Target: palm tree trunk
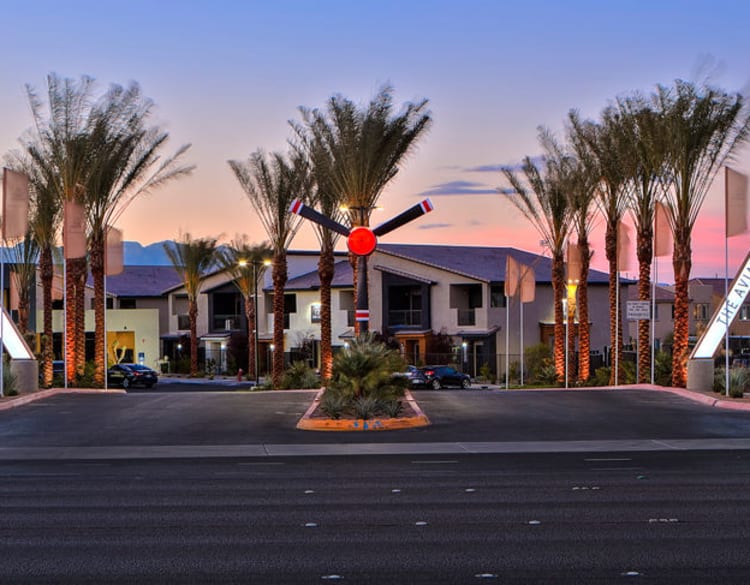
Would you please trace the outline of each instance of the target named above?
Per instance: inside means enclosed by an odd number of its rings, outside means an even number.
[[[331,313],[331,285],[334,277],[335,263],[333,249],[326,249],[321,251],[318,267],[320,282],[321,322],[321,332],[320,336],[321,342],[321,377],[324,381],[329,380],[332,374],[333,361],[332,344]]]
[[[562,304],[562,301],[565,289],[564,276],[564,262],[562,253],[554,253],[552,260],[552,280],[554,303],[554,345],[553,352],[555,368],[558,382],[564,382],[565,370],[565,329]]]
[[[610,374],[609,385],[615,385],[616,371],[614,364],[617,363],[618,374],[617,378],[618,382],[623,379],[622,358],[622,319],[618,317],[618,294],[617,289],[619,285],[617,253],[617,220],[607,222],[605,237],[605,252],[609,265],[609,308],[610,330]]]
[[[77,301],[77,292],[79,288],[79,282],[78,273],[80,269],[80,262],[75,259],[68,259],[65,263],[65,352],[65,356],[67,368],[66,375],[69,384],[75,384],[78,370],[78,361],[77,357],[78,353],[77,332],[77,312],[79,309],[79,305]]]
[[[692,264],[691,260],[692,254],[690,238],[681,237],[679,233],[675,233],[673,253],[673,266],[675,282],[674,321],[674,337],[672,359],[672,387],[687,387],[687,363],[689,351],[689,304],[688,285]]]
[[[591,343],[588,304],[588,289],[587,285],[591,258],[591,252],[589,242],[587,238],[579,239],[578,243],[581,255],[581,267],[580,280],[578,288],[579,342],[579,357],[578,382],[586,382],[590,376],[590,349]]]
[[[47,246],[41,249],[39,262],[42,291],[43,321],[43,333],[41,341],[42,357],[42,385],[45,387],[51,387],[53,379],[53,363],[54,358],[53,347],[53,329],[52,288],[54,273],[51,247]]]
[[[194,299],[189,299],[189,313],[190,335],[190,376],[195,378],[198,374],[198,347],[197,328],[198,310],[197,301]]]
[[[104,263],[104,240],[100,237],[92,237],[90,245],[90,256],[91,270],[94,287],[94,295],[95,345],[94,358],[95,362],[94,379],[95,385],[100,388],[104,388],[104,374],[106,366],[105,343],[106,328],[104,277],[105,268]]]
[[[651,293],[650,273],[653,256],[653,232],[649,224],[649,229],[639,229],[637,254],[639,265],[638,295],[640,301],[649,301]],[[638,383],[645,383],[650,381],[651,353],[650,340],[650,321],[641,319],[638,323]]]
[[[19,318],[18,323],[18,328],[22,336],[28,332],[29,304],[30,304],[28,294],[23,294],[19,290],[18,309],[18,314]]]
[[[284,369],[284,292],[288,277],[287,274],[287,260],[285,251],[277,251],[273,261],[272,276],[274,288],[274,299],[273,303],[274,319],[273,341],[274,347],[273,353],[272,374],[272,382],[275,389],[280,387]]]
[[[84,257],[73,260],[77,265],[76,273],[77,279],[77,284],[75,294],[76,311],[75,314],[75,321],[76,369],[79,375],[84,375],[86,361],[85,342],[85,286],[87,278],[87,259]]]
[[[566,332],[566,338],[567,348],[565,357],[566,359],[566,374],[568,382],[576,379],[575,357],[576,347],[576,330],[575,325],[576,303],[575,296],[569,296],[567,290],[567,286],[564,285],[565,294],[568,296],[566,322],[567,323]]]

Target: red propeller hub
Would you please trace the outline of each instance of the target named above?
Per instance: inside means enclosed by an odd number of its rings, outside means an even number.
[[[363,226],[353,227],[348,237],[347,246],[351,253],[357,256],[368,256],[376,249],[377,240],[372,230]]]

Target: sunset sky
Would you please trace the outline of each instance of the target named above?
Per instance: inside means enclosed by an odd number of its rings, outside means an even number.
[[[0,153],[9,151],[32,122],[23,84],[30,83],[43,94],[48,72],[67,77],[93,76],[104,90],[108,84],[137,81],[158,106],[155,120],[171,133],[170,150],[192,142],[188,160],[198,166],[194,174],[135,202],[119,220],[126,239],[148,243],[177,237],[180,232],[231,239],[242,232],[258,242],[266,237],[226,160],[247,158],[255,149],[284,150],[291,134],[287,120],[299,120],[298,106],[320,107],[336,92],[363,104],[385,83],[393,84],[397,103],[428,98],[435,125],[380,199],[384,210],[372,219],[377,224],[429,195],[436,211],[385,236],[385,242],[513,246],[541,254],[540,237],[495,188],[505,186],[498,167],[538,154],[536,126],[543,125],[561,134],[567,112],[572,108],[593,119],[616,96],[636,90],[649,91],[658,83],[670,84],[677,78],[699,81],[707,78],[724,89],[743,92],[750,87],[750,3],[743,1],[567,1],[509,2],[497,0],[354,2],[350,0],[246,1],[131,0],[127,2],[48,0],[33,2],[5,2],[0,17]],[[724,276],[723,181],[720,175],[699,219],[693,247],[693,276]],[[734,270],[750,248],[750,235],[730,239],[730,270]],[[313,231],[305,225],[292,245],[298,249],[317,249]],[[594,267],[605,268],[602,237],[596,235]],[[750,174],[750,152],[743,150],[733,167]],[[659,280],[671,281],[671,262],[660,259]]]

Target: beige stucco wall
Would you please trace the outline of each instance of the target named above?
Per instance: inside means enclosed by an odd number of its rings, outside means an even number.
[[[106,327],[108,334],[127,331],[134,332],[134,343],[133,352],[134,360],[137,361],[139,353],[144,353],[144,365],[157,369],[158,365],[160,341],[159,322],[159,311],[155,309],[111,309],[106,311]],[[63,332],[63,311],[57,310],[53,312],[53,332]],[[87,332],[94,331],[94,310],[87,310],[85,316],[85,328]],[[37,319],[41,322],[42,317],[41,310],[37,315]]]

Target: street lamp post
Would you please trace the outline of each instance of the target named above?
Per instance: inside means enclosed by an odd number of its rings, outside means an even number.
[[[252,261],[253,269],[254,297],[253,328],[254,358],[254,370],[255,386],[257,387],[259,383],[259,360],[258,337],[258,267],[259,263],[256,259]]]

